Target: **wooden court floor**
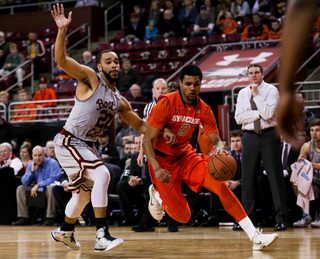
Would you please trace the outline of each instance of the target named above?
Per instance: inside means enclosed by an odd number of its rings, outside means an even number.
[[[125,242],[122,246],[110,251],[98,253],[94,252],[95,232],[95,227],[76,227],[75,239],[82,245],[81,251],[72,251],[63,245],[52,240],[50,236],[50,231],[55,227],[33,226],[16,227],[12,226],[0,226],[0,258],[38,259],[57,258],[61,259],[68,258],[72,259],[85,258],[149,258],[153,259],[158,258],[174,259],[191,258],[215,258],[234,259],[243,258],[258,259],[287,258],[291,259],[298,258],[303,259],[316,258],[320,258],[320,229],[305,228],[303,229],[295,229],[291,228],[287,231],[279,232],[280,237],[277,242],[262,251],[252,251],[252,245],[246,235],[243,231],[232,231],[231,226],[224,226],[208,228],[194,228],[186,226],[179,227],[179,232],[175,233],[169,233],[165,227],[158,227],[155,232],[143,233],[136,233],[131,231],[131,227],[121,227],[111,226],[110,231],[113,236],[122,238]],[[265,228],[263,233],[271,233],[274,231],[270,228]]]

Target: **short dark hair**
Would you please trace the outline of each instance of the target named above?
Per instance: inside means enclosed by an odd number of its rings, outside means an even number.
[[[250,64],[247,69],[248,72],[250,68],[253,67],[258,67],[259,68],[261,73],[263,74],[263,69],[261,65],[257,64]]]
[[[198,66],[191,64],[184,66],[180,72],[180,80],[183,81],[183,80],[185,76],[185,75],[192,76],[199,76],[200,78],[200,82],[202,79],[202,72]]]
[[[310,122],[310,128],[314,126],[320,126],[320,118],[316,118]]]
[[[305,93],[300,91],[297,91],[296,94],[301,94],[303,98],[304,100],[305,98]]]
[[[98,54],[97,59],[97,61],[100,65],[101,63],[101,58],[104,53],[111,52],[115,52],[109,49],[107,49],[102,51]]]
[[[230,132],[230,138],[233,137],[238,137],[238,136],[242,137],[243,133],[242,130],[234,130]]]

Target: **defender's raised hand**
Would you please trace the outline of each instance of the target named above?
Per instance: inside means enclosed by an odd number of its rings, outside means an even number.
[[[52,11],[51,9],[51,14],[56,23],[56,24],[59,29],[66,28],[68,27],[71,22],[71,20],[72,12],[70,11],[67,19],[64,14],[64,9],[63,4],[60,4],[60,6],[57,2],[56,7],[54,4],[53,9]]]

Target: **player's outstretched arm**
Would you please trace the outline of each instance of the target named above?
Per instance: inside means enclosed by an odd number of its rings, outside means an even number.
[[[73,59],[67,56],[66,51],[66,45],[65,41],[67,28],[70,24],[72,19],[72,12],[69,12],[67,19],[64,13],[64,8],[62,4],[57,4],[53,6],[53,10],[51,10],[51,14],[58,28],[58,32],[55,43],[55,61],[66,73],[79,81],[87,81],[88,77],[91,76],[94,78],[97,78],[96,73],[94,70],[86,66],[81,65]]]
[[[305,50],[309,34],[316,15],[317,5],[317,0],[293,0],[288,3],[288,10],[283,33],[283,40],[281,48],[281,62],[279,76],[279,81],[280,101],[277,108],[277,116],[278,126],[277,126],[279,134],[283,136],[296,150],[300,148],[301,144],[298,139],[297,131],[303,126],[303,119],[302,108],[296,100],[294,94],[296,87],[294,84],[295,78],[295,74],[300,64],[301,56]]]
[[[144,121],[140,118],[134,113],[130,104],[125,98],[121,96],[121,106],[118,112],[118,113],[121,117],[127,124],[131,126],[137,131],[142,134],[145,134],[146,130],[147,132],[148,123]]]

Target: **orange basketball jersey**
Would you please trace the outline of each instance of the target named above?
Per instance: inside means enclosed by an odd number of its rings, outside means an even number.
[[[192,134],[196,126],[201,122],[207,135],[218,131],[216,120],[210,107],[198,97],[195,105],[188,105],[184,102],[180,91],[175,92],[159,97],[158,103],[153,108],[147,120],[150,125],[158,129],[168,128],[177,138],[177,144],[169,146],[164,138],[160,134],[154,143],[154,148],[165,154],[176,157],[192,147],[189,144]]]

